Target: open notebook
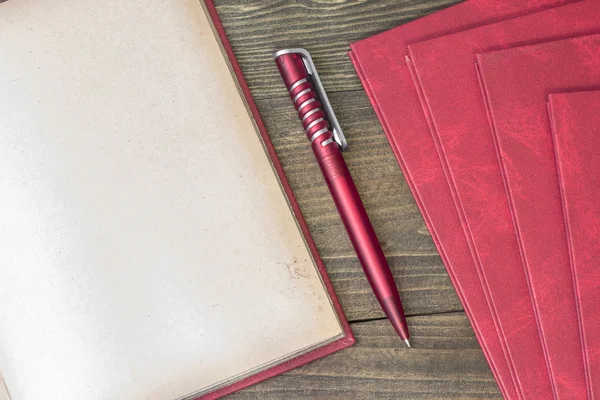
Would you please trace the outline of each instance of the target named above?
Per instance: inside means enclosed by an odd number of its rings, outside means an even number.
[[[319,258],[211,4],[206,15],[199,0],[103,0],[9,0],[0,4],[0,165],[0,369],[12,400],[53,399],[185,399],[219,396],[351,344],[353,340]]]

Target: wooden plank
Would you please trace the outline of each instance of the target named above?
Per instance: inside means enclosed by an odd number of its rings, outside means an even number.
[[[235,0],[220,0],[215,2],[227,34],[253,94],[256,98],[281,97],[285,92],[271,56],[274,51],[286,47],[305,47],[310,51],[319,69],[325,88],[329,92],[353,90],[360,90],[361,86],[348,57],[349,44],[459,2],[458,0],[412,1],[362,1],[358,0],[343,2],[315,1],[267,1],[257,0],[240,2]]]
[[[271,56],[274,51],[287,47],[305,47],[310,51],[318,67],[327,92],[361,90],[361,86],[347,55],[349,44],[459,2],[459,0],[407,0],[367,1],[356,0],[342,2],[320,1],[272,1],[254,0],[250,1],[228,0],[219,0],[215,2],[229,39],[255,98],[283,97],[285,92]]]
[[[418,315],[462,310],[462,307],[450,282],[444,267],[437,256],[433,257],[387,257],[399,288],[406,315]],[[371,290],[358,262],[353,258],[325,259],[328,272],[346,315],[350,321],[380,318],[384,316],[383,312]]]
[[[228,397],[233,400],[268,399],[425,399],[502,399],[500,394],[466,318],[462,313],[444,315],[412,317],[408,319],[412,330],[413,349],[406,348],[385,320],[351,324],[357,339],[355,346],[244,390]]]

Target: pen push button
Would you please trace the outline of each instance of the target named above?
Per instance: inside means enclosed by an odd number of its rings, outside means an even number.
[[[333,135],[329,125],[327,115],[323,109],[321,101],[314,87],[302,58],[298,53],[286,53],[277,57],[277,63],[292,100],[302,122],[303,126],[308,138],[312,142],[318,141],[320,143],[332,139]]]

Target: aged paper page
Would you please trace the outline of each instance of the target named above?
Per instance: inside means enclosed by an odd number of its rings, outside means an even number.
[[[341,335],[341,328],[207,21],[198,0],[79,0],[9,0],[0,5],[0,157],[0,369],[13,400],[54,399],[176,399]]]
[[[8,393],[2,377],[0,374],[0,400],[10,400],[10,397]]]

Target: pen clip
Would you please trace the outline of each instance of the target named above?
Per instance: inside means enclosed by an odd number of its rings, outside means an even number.
[[[341,151],[345,151],[348,145],[345,137],[333,110],[318,74],[314,63],[310,54],[306,49],[300,48],[291,48],[278,51],[274,54],[274,59],[283,54],[295,53],[300,55],[309,77],[313,84],[313,88],[317,94],[322,105],[324,111],[331,126],[335,142],[337,143]]]

